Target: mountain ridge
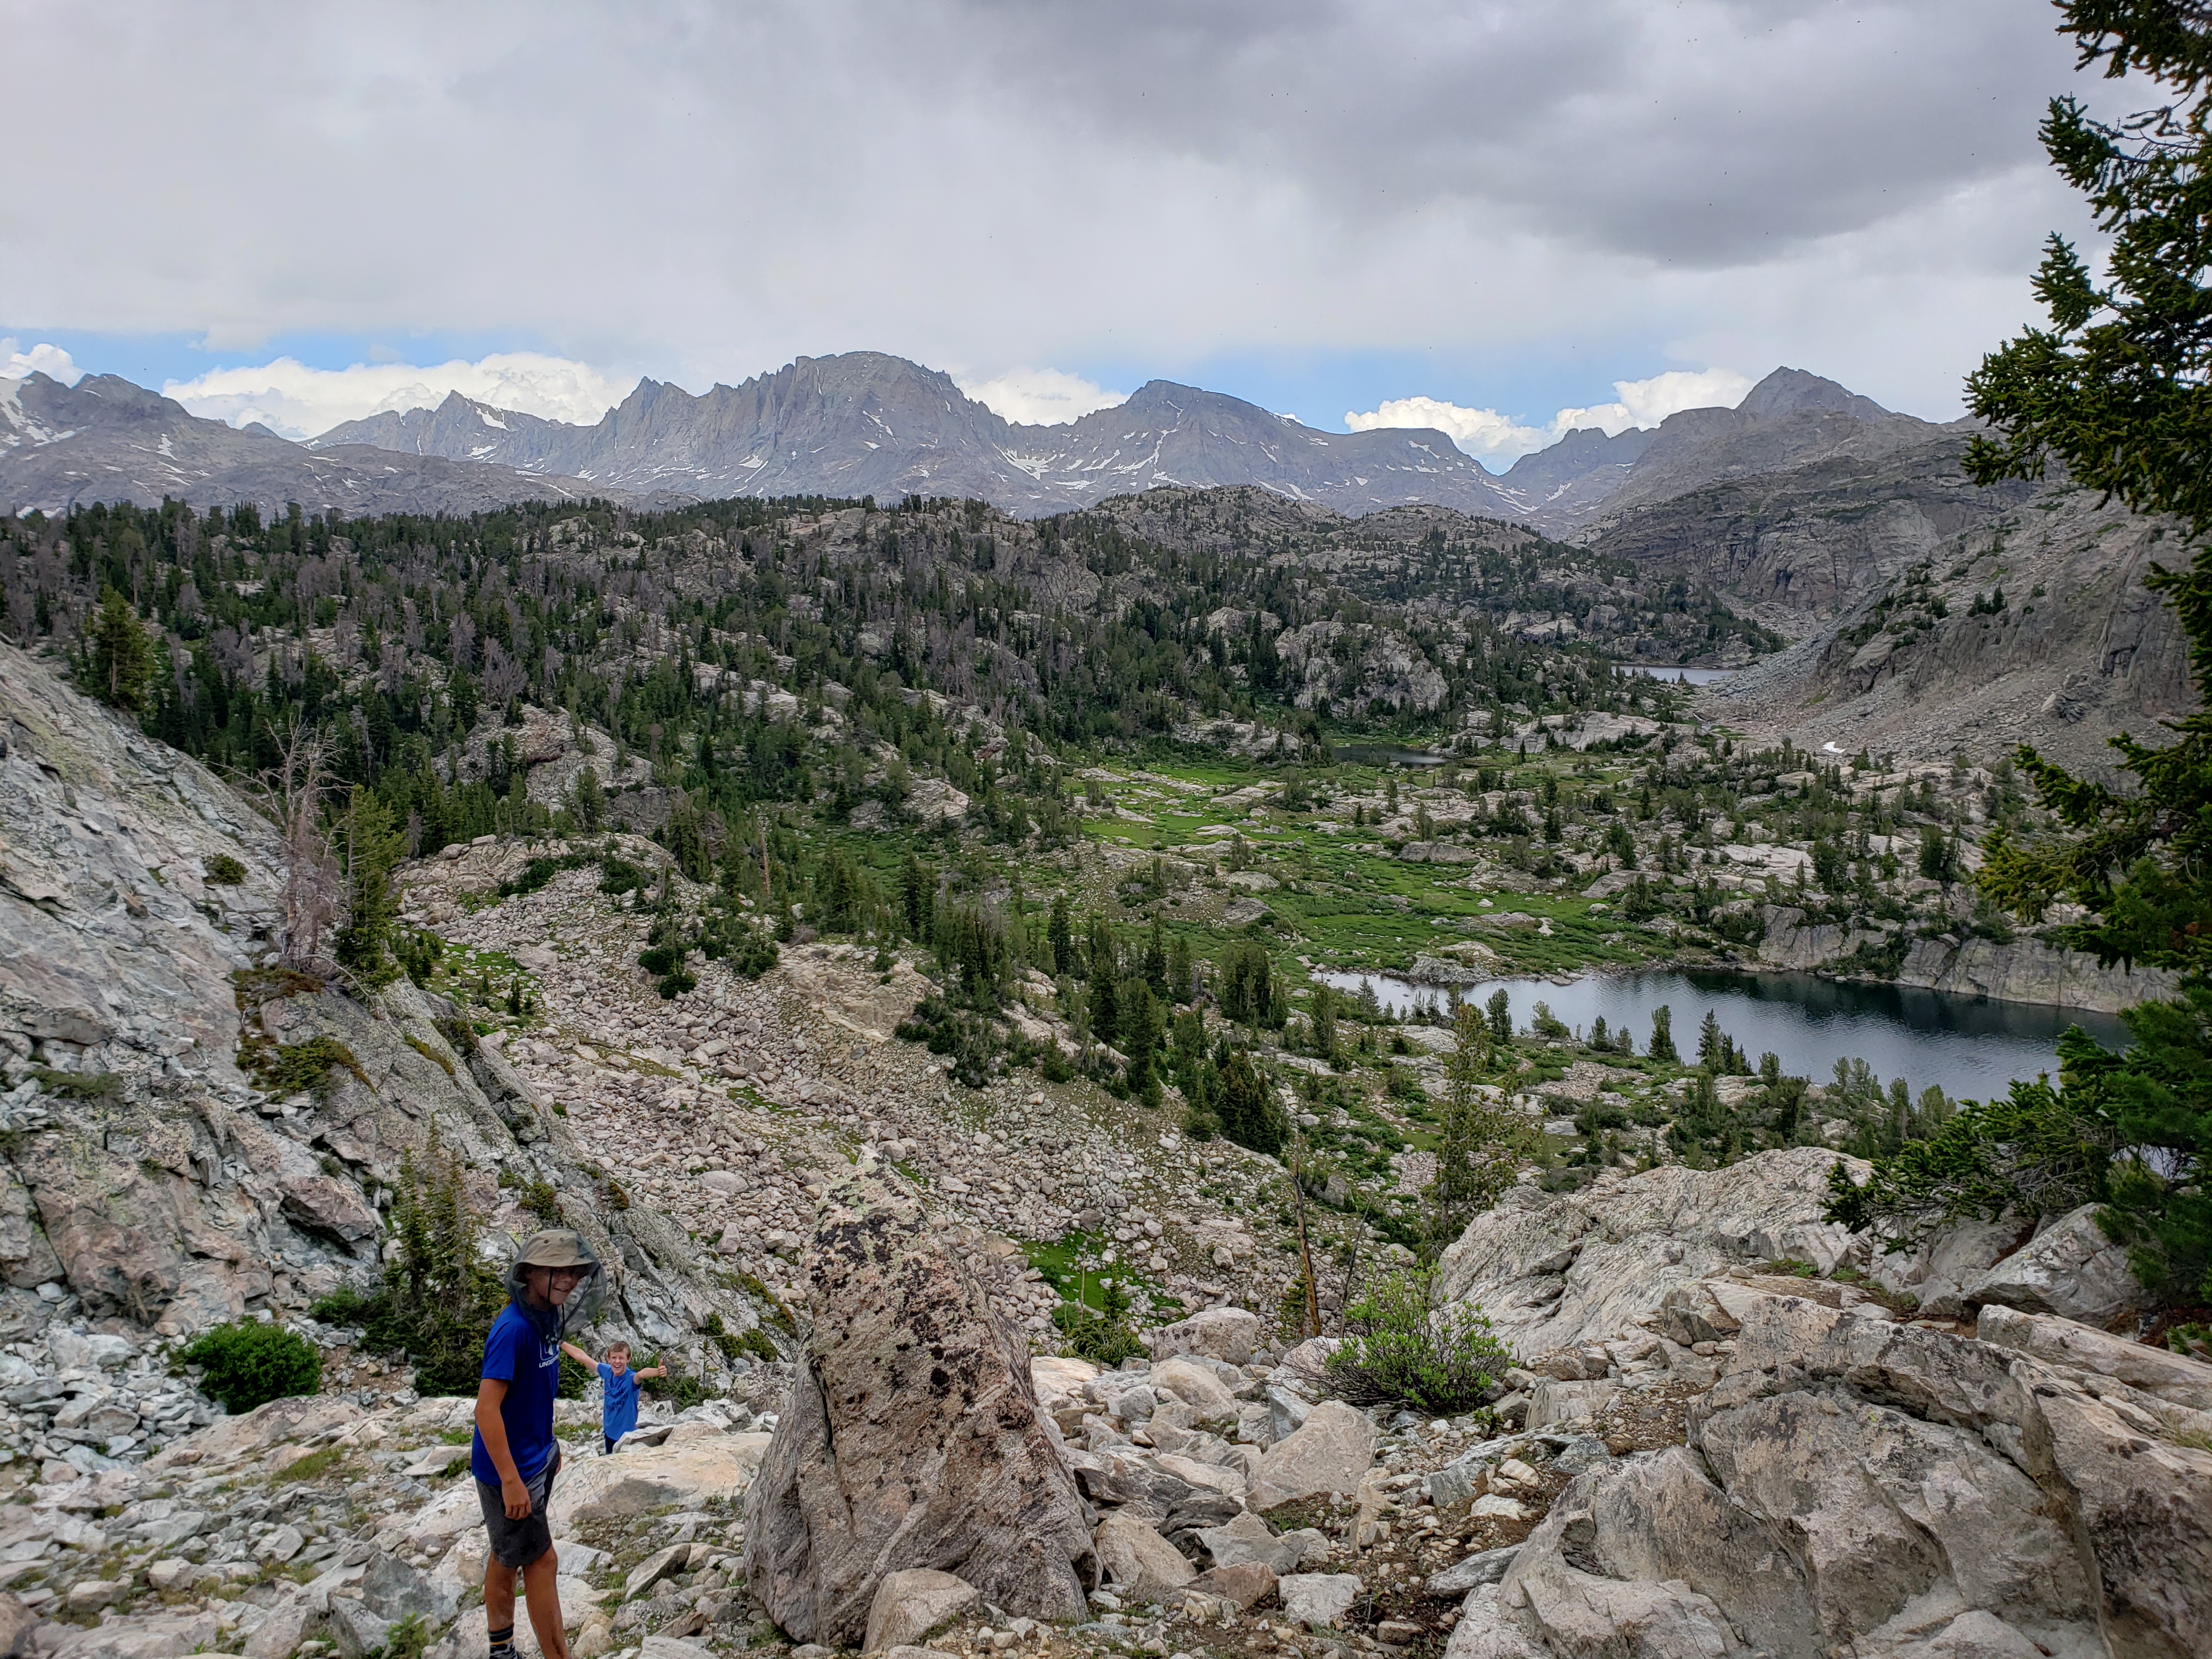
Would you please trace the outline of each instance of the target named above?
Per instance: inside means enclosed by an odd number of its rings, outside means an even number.
[[[647,378],[596,424],[576,426],[498,410],[452,393],[436,410],[372,416],[311,439],[310,448],[365,443],[419,454],[496,461],[526,473],[555,471],[621,488],[676,485],[702,494],[974,496],[1030,517],[1078,507],[1159,484],[1200,488],[1252,483],[1356,514],[1419,501],[1491,516],[1522,517],[1511,494],[1439,430],[1395,428],[1360,434],[1322,433],[1228,395],[1156,378],[1119,404],[1054,427],[1012,423],[961,391],[947,374],[884,353],[854,352],[796,360],[781,369],[696,395]]]
[[[70,387],[37,370],[20,380],[0,380],[0,506],[16,512],[61,513],[82,503],[125,501],[150,507],[175,497],[201,507],[252,505],[276,511],[292,501],[312,511],[340,510],[350,514],[416,511],[466,514],[519,501],[577,502],[594,495],[616,495],[626,504],[640,504],[647,498],[602,489],[574,478],[523,475],[507,468],[432,455],[406,458],[385,447],[339,444],[313,451],[260,428],[236,429],[218,420],[192,415],[176,401],[116,375],[88,375]]]

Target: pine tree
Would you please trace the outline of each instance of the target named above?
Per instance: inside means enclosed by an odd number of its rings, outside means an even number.
[[[1490,1021],[1473,1004],[1461,1003],[1454,1012],[1455,1048],[1447,1064],[1447,1095],[1437,1150],[1437,1173],[1425,1195],[1423,1254],[1431,1261],[1460,1237],[1474,1216],[1489,1208],[1514,1180],[1522,1163],[1533,1155],[1538,1138],[1533,1123],[1511,1106],[1502,1091],[1486,1090],[1480,1079],[1492,1066],[1493,1034]]]
[[[1333,1063],[1337,1057],[1339,1039],[1335,993],[1325,983],[1314,988],[1310,1006],[1314,1050],[1317,1054]]]
[[[1679,1063],[1679,1055],[1671,1036],[1671,1009],[1666,1005],[1660,1005],[1652,1010],[1652,1033],[1647,1054],[1653,1059],[1669,1063]]]
[[[1700,1026],[1698,1043],[1698,1065],[1709,1073],[1718,1074],[1726,1069],[1725,1039],[1722,1034],[1715,1011],[1709,1008]]]
[[[356,787],[339,828],[347,898],[346,920],[334,939],[337,963],[364,984],[386,984],[399,970],[387,952],[398,907],[392,890],[392,875],[404,854],[404,844],[383,802],[369,790]]]
[[[918,941],[929,939],[933,936],[934,877],[915,854],[909,853],[902,864],[901,877],[902,900],[908,933]]]
[[[1230,1051],[1219,1067],[1220,1092],[1219,1114],[1224,1136],[1237,1144],[1270,1156],[1278,1155],[1288,1139],[1288,1125],[1283,1112],[1249,1054],[1240,1048]]]
[[[1063,891],[1055,894],[1051,908],[1048,929],[1048,944],[1054,976],[1072,975],[1077,969],[1076,950],[1071,915],[1066,895]]]
[[[86,684],[103,702],[136,714],[146,710],[156,666],[154,644],[125,596],[111,586],[102,589],[100,607],[87,630]]]

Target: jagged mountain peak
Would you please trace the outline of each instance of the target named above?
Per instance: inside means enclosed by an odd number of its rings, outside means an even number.
[[[1759,381],[1737,406],[1737,413],[1755,417],[1771,417],[1809,411],[1844,413],[1862,420],[1882,420],[1893,413],[1872,399],[1856,393],[1834,380],[1800,369],[1780,366]]]

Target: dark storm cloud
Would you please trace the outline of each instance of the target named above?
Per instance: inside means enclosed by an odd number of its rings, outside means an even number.
[[[2080,221],[2036,153],[2033,127],[2047,94],[2073,83],[2069,52],[2028,2],[1491,4],[921,0],[915,3],[295,6],[225,3],[161,8],[0,0],[15,65],[10,178],[0,194],[0,327],[198,332],[239,349],[280,335],[483,335],[702,385],[811,353],[874,344],[973,373],[1137,362],[1166,369],[1234,352],[1561,356],[1584,340],[1642,343],[1616,373],[1806,362],[1908,405],[1953,398],[1960,368],[2026,314],[2024,273],[2045,229]],[[1391,384],[1378,398],[1444,390]]]

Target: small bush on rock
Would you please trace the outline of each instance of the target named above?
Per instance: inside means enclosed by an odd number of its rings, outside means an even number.
[[[1430,1307],[1434,1269],[1416,1269],[1381,1276],[1344,1312],[1347,1335],[1327,1362],[1327,1377],[1346,1401],[1358,1406],[1401,1404],[1435,1416],[1451,1416],[1474,1407],[1512,1361],[1485,1315],[1470,1303],[1438,1310]]]
[[[232,1414],[242,1414],[277,1399],[314,1394],[320,1383],[321,1356],[312,1344],[285,1327],[246,1321],[214,1327],[181,1352],[183,1362],[204,1368],[200,1390],[222,1403]]]
[[[1131,1299],[1119,1284],[1108,1280],[1100,1282],[1100,1308],[1095,1310],[1080,1301],[1064,1301],[1053,1310],[1053,1322],[1062,1334],[1071,1354],[1109,1369],[1144,1352],[1143,1345],[1127,1322]]]

